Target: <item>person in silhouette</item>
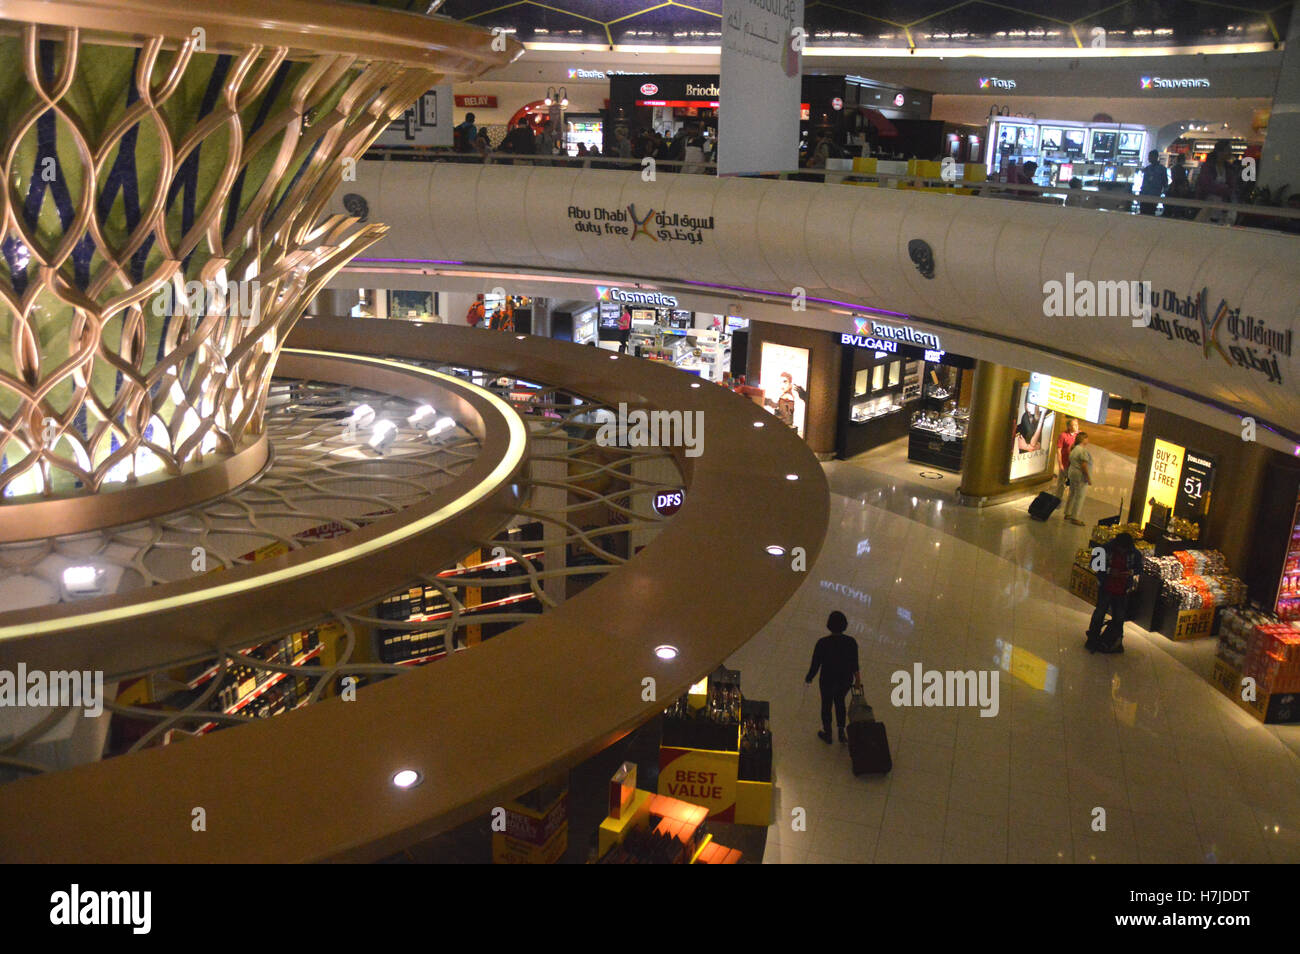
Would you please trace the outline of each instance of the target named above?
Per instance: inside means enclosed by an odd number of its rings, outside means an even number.
[[[821,717],[823,728],[817,735],[827,744],[831,744],[831,711],[834,706],[839,740],[846,743],[846,696],[853,685],[860,683],[858,646],[854,638],[846,634],[847,620],[843,612],[835,611],[828,616],[827,627],[830,632],[816,643],[810,669],[805,680],[808,685],[820,671],[819,684],[821,695]]]

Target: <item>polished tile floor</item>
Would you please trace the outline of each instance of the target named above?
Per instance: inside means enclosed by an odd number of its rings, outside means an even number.
[[[802,589],[774,620],[729,660],[749,697],[770,700],[776,749],[777,806],[764,860],[771,863],[914,862],[1300,862],[1300,727],[1264,727],[1220,695],[1207,681],[1215,641],[1176,644],[1129,624],[1122,656],[1090,656],[1081,645],[1090,609],[1064,586],[1075,549],[1085,544],[1089,530],[1064,524],[1059,512],[1047,524],[1028,520],[1024,500],[976,511],[951,502],[956,479],[927,480],[905,458],[905,440],[855,460],[825,464],[832,491],[831,522],[825,546]],[[818,688],[803,684],[814,644],[831,610],[844,611],[858,643],[866,697],[888,729],[895,768],[885,777],[853,778],[846,746],[820,742]],[[920,663],[927,669],[999,670],[999,712],[982,718],[977,708],[894,707],[890,675]],[[1121,493],[1131,485],[1133,461],[1100,451],[1098,486],[1082,513],[1089,524],[1116,511]],[[999,668],[1011,647],[1028,668],[1032,685]]]

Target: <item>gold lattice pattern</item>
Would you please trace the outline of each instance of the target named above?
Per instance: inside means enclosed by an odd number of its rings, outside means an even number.
[[[381,237],[385,227],[321,213],[349,163],[437,77],[430,70],[331,54],[291,61],[288,49],[250,44],[241,49],[204,50],[202,36],[150,36],[120,44],[91,42],[77,31],[0,21],[0,129],[5,181],[0,204],[0,493],[16,499],[92,493],[154,473],[173,476],[236,452],[262,432],[266,396],[277,350],[308,301],[346,261]]]

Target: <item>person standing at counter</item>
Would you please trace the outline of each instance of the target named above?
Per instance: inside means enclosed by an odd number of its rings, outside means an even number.
[[[1148,155],[1148,164],[1142,169],[1141,178],[1140,195],[1157,197],[1163,195],[1168,187],[1168,171],[1159,161],[1159,153],[1155,150],[1151,150]],[[1151,201],[1140,202],[1140,213],[1144,215],[1156,215],[1156,203]]]
[[[1065,428],[1058,439],[1058,471],[1055,495],[1059,498],[1064,497],[1070,464],[1070,454],[1073,449],[1079,429],[1079,424],[1077,419],[1071,417],[1066,419]]]
[[[860,683],[858,648],[856,640],[846,634],[847,619],[841,611],[832,611],[827,620],[828,635],[818,639],[805,683],[810,684],[814,676],[820,672],[819,685],[821,696],[821,710],[822,730],[816,734],[828,745],[832,743],[831,728],[831,711],[834,706],[839,741],[846,742],[846,696],[853,686]]]
[[[1088,434],[1080,430],[1076,436],[1069,458],[1068,478],[1069,482],[1069,495],[1064,516],[1066,521],[1079,526],[1086,525],[1078,517],[1087,495],[1087,488],[1092,483],[1091,474],[1093,460],[1088,446]]]

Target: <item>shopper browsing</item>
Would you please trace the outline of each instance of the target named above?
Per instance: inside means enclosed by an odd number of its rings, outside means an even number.
[[[1130,593],[1137,578],[1140,558],[1130,534],[1120,533],[1103,548],[1103,567],[1098,573],[1099,586],[1096,606],[1089,625],[1085,647],[1091,653],[1117,654],[1122,652],[1123,625],[1127,618]],[[1111,617],[1110,626],[1105,626],[1107,611]]]
[[[1069,493],[1064,517],[1066,521],[1079,526],[1086,525],[1078,517],[1087,494],[1087,487],[1092,483],[1091,474],[1093,459],[1088,446],[1088,436],[1086,432],[1080,431],[1075,437],[1074,445],[1070,452],[1068,473]]]
[[[1068,474],[1070,463],[1070,454],[1073,449],[1079,429],[1079,424],[1077,419],[1071,417],[1066,419],[1065,427],[1058,439],[1058,470],[1055,494],[1058,498],[1064,497],[1066,487],[1068,483]]]
[[[1141,176],[1140,194],[1144,196],[1161,196],[1166,192],[1169,182],[1168,171],[1159,161],[1159,153],[1155,150],[1151,150],[1148,155],[1148,164],[1142,169]],[[1140,202],[1140,212],[1144,215],[1155,215],[1156,209],[1156,202]]]
[[[840,742],[847,742],[846,729],[846,697],[853,685],[860,685],[858,647],[855,639],[846,634],[847,619],[842,612],[834,611],[828,616],[827,625],[830,633],[817,641],[805,683],[809,685],[820,670],[819,682],[822,728],[817,734],[826,744],[831,744],[831,711],[833,705]]]

